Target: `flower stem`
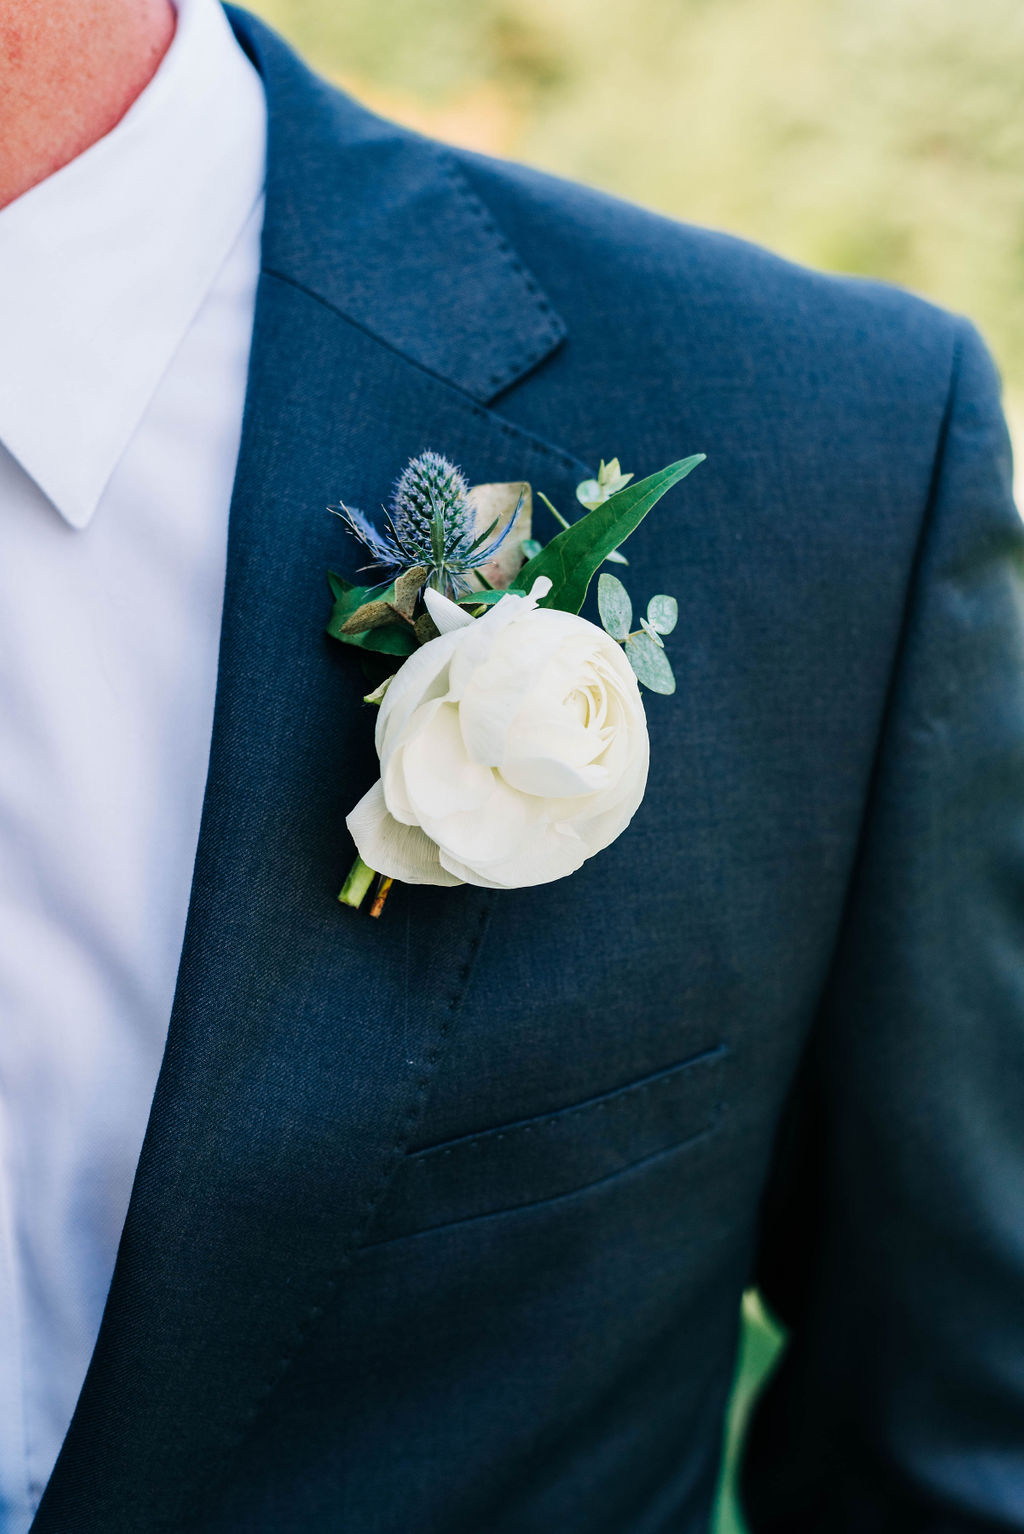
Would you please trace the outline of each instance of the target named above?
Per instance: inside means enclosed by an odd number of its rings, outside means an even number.
[[[339,901],[354,908],[359,908],[377,874],[361,858],[357,857],[350,870],[338,897]]]
[[[393,883],[393,879],[385,876],[380,876],[376,891],[368,913],[374,918],[379,918],[382,913],[387,896]]]

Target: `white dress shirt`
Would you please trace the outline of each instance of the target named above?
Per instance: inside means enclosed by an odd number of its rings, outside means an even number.
[[[27,1530],[70,1420],[97,1336],[165,1041],[185,922],[210,745],[230,494],[238,450],[259,258],[266,126],[263,88],[215,0],[180,0],[175,38],[154,79],[118,125],[88,151],[0,212],[0,1532]]]

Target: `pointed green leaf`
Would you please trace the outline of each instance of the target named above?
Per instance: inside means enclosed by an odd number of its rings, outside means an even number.
[[[632,619],[632,604],[628,593],[621,581],[611,574],[601,573],[598,582],[598,605],[602,624],[611,637],[619,641],[624,641],[629,635]]]
[[[635,484],[628,485],[558,535],[519,572],[510,589],[528,591],[537,577],[546,576],[552,580],[552,589],[542,601],[541,606],[577,613],[583,605],[592,576],[607,557],[639,524],[647,513],[670,488],[688,475],[706,456],[699,454],[677,462]]]
[[[663,635],[670,634],[676,626],[678,619],[678,604],[675,598],[664,594],[660,594],[652,597],[648,605],[647,614],[648,621],[657,632]]]
[[[645,633],[641,632],[630,637],[625,646],[625,653],[639,681],[652,691],[666,695],[675,693],[676,684],[670,663],[664,651]]]

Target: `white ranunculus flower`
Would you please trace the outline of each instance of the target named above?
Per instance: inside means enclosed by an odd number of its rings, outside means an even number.
[[[346,819],[362,860],[376,871],[406,883],[511,888],[542,884],[568,875],[619,836],[641,804],[650,763],[647,726],[637,680],[618,643],[584,618],[536,605],[551,583],[538,579],[529,596],[506,595],[477,620],[440,595],[428,590],[425,600],[441,634],[409,657],[391,682],[381,704],[375,733],[382,776]]]

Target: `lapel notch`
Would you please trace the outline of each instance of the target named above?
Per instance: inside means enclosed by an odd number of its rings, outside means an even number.
[[[396,351],[486,404],[546,358],[567,335],[564,322],[463,175],[454,156],[440,144],[377,115],[345,93],[331,89],[309,71],[276,34],[245,13],[228,8],[232,26],[265,81],[268,97],[275,105],[269,124],[267,205],[289,209],[268,227],[264,250],[264,269],[309,291]]]

